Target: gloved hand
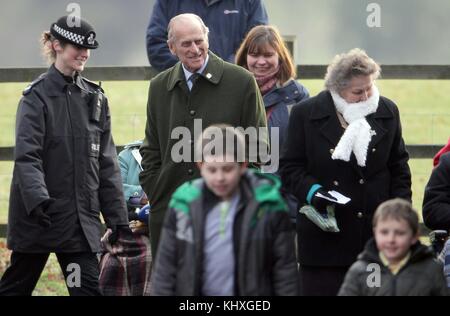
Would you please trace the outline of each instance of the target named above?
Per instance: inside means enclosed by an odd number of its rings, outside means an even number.
[[[132,232],[129,226],[130,225],[115,225],[111,227],[110,226],[111,233],[107,238],[110,244],[113,245],[116,243],[120,236],[125,235],[123,234],[128,234],[132,235]]]
[[[323,214],[327,214],[327,206],[336,204],[337,201],[336,199],[327,192],[329,191],[323,188],[320,188],[314,195],[312,199],[311,200],[311,204],[316,210],[317,211]],[[328,198],[332,200],[336,201],[336,202],[334,202],[318,196],[318,194],[319,194]]]
[[[48,208],[52,202],[52,200],[48,200],[40,204],[32,211],[30,215],[35,218],[37,219],[39,225],[45,228],[47,228],[51,226],[51,221],[50,216],[49,216],[45,213]]]
[[[139,222],[140,221],[146,224],[148,223],[150,214],[150,210],[151,208],[149,204],[146,205],[140,209],[136,211]]]

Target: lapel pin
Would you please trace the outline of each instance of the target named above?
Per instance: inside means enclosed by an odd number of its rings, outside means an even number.
[[[212,74],[211,73],[207,73],[206,76],[207,79],[211,79],[212,78]]]

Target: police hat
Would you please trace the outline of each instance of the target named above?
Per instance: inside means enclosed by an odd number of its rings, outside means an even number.
[[[95,38],[96,34],[92,26],[86,21],[82,19],[71,16],[64,16],[59,18],[57,22],[52,24],[50,30],[51,34],[57,39],[66,42],[70,43],[76,46],[92,49],[96,49],[99,44]]]

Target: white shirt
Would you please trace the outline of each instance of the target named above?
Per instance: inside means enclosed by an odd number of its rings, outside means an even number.
[[[182,63],[182,67],[185,75],[186,80],[189,90],[191,90],[193,85],[193,81],[189,80],[193,74],[193,73],[186,69],[184,65]],[[195,72],[201,74],[205,69],[208,63],[209,59],[209,55],[207,55],[206,59],[202,67],[198,70]]]

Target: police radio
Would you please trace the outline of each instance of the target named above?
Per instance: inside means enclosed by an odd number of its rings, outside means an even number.
[[[97,89],[97,91],[93,93],[90,104],[91,109],[91,113],[90,120],[97,122],[100,122],[100,120],[104,98],[104,96],[100,89]]]

